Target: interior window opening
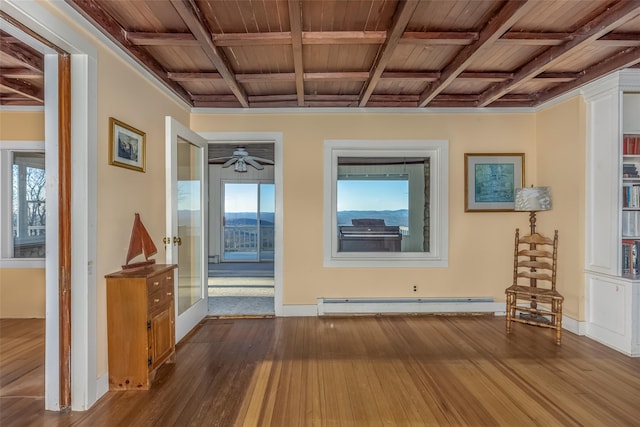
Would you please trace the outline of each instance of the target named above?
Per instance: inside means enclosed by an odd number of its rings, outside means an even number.
[[[325,142],[325,160],[327,164],[325,176],[325,266],[447,266],[448,224],[447,218],[448,204],[448,141],[413,140],[409,141],[372,141],[330,140]]]
[[[36,152],[13,152],[11,166],[11,243],[10,258],[45,258],[46,211],[45,153]]]

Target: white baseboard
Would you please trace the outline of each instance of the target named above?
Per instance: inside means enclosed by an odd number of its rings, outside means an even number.
[[[504,303],[496,303],[490,298],[429,298],[425,299],[417,298],[394,298],[390,299],[360,298],[337,299],[317,298],[317,312],[319,316],[328,315],[353,314],[394,314],[433,313],[504,313]]]
[[[96,381],[96,401],[98,400],[105,394],[109,391],[109,377],[108,372],[98,377]]]
[[[278,315],[284,317],[307,317],[318,316],[318,310],[317,305],[282,305],[282,313]]]
[[[335,315],[379,314],[454,313],[492,313],[497,316],[506,316],[505,302],[494,302],[487,298],[435,299],[380,299],[363,298],[343,299],[332,299],[318,298],[317,305],[283,305],[281,317],[305,317]],[[563,329],[578,335],[586,335],[586,323],[564,315],[563,320]]]

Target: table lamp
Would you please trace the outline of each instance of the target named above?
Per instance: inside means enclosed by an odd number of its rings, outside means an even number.
[[[515,191],[515,211],[526,211],[530,212],[530,222],[531,234],[536,233],[536,212],[541,211],[546,211],[551,210],[552,206],[551,192],[549,187],[544,186],[540,187],[532,187],[517,188]]]

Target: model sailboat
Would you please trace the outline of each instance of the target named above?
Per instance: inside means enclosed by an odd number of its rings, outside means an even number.
[[[126,264],[121,267],[124,269],[141,268],[155,263],[155,260],[148,258],[157,253],[157,249],[152,240],[148,232],[142,222],[138,213],[135,213],[134,223],[132,229],[129,247],[126,259]],[[145,261],[130,263],[131,260],[142,254],[145,256]]]

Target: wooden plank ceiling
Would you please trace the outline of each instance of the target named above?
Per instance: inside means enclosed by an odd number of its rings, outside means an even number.
[[[180,97],[194,107],[230,108],[345,107],[525,107],[536,106],[604,75],[640,64],[640,0],[255,0],[141,0],[131,1],[65,0]]]

